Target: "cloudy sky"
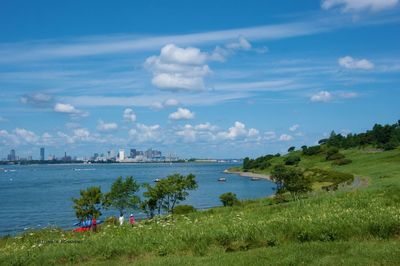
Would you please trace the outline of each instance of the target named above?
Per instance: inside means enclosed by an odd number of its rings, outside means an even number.
[[[10,149],[16,149],[17,155],[39,157],[39,147],[46,146],[46,153],[60,156],[64,153],[81,156],[126,148],[148,149],[154,148],[183,157],[207,157],[226,158],[250,156],[286,151],[289,146],[311,145],[334,130],[339,133],[360,132],[369,128],[375,123],[395,123],[400,117],[400,5],[398,0],[216,1],[62,1],[29,1],[3,0],[0,5],[0,159],[6,157]]]

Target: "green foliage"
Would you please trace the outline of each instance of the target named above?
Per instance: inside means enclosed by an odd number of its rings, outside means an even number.
[[[353,174],[338,172],[339,171],[327,170],[319,169],[313,168],[315,169],[311,169],[307,170],[305,174],[309,177],[315,182],[330,182],[333,184],[325,188],[331,190],[336,190],[339,184],[344,183],[344,182],[349,183],[353,181],[354,180],[354,176]]]
[[[73,198],[72,200],[74,204],[73,207],[75,209],[75,213],[78,220],[83,220],[94,217],[97,218],[101,215],[101,206],[103,198],[103,195],[101,191],[100,187],[90,187],[85,190],[80,190],[80,198]]]
[[[124,214],[125,210],[137,208],[140,201],[140,198],[135,194],[140,190],[140,186],[130,175],[124,181],[122,177],[118,177],[114,183],[112,184],[111,191],[105,194],[103,205],[107,208],[114,208],[119,211],[120,215]]]
[[[271,173],[271,177],[273,181],[277,184],[278,190],[277,192],[280,193],[289,192],[293,198],[299,198],[299,194],[305,193],[311,191],[311,187],[312,183],[310,179],[306,176],[303,173],[300,169],[288,167],[281,165],[276,165],[273,169]]]
[[[310,146],[312,147],[303,146],[302,149],[302,154],[305,155],[309,156],[316,155],[322,152],[322,150],[321,146]]]
[[[294,146],[292,146],[289,148],[288,149],[289,154],[290,152],[295,151],[295,147]]]
[[[238,205],[240,203],[238,199],[236,194],[231,192],[226,192],[228,193],[221,194],[219,198],[223,205],[224,206],[231,206]]]
[[[269,155],[262,156],[255,159],[251,159],[247,157],[243,159],[243,169],[244,171],[248,171],[252,169],[258,169],[263,170],[271,166],[271,162],[270,162],[274,157],[278,157],[281,156],[277,154],[275,155],[267,154]]]
[[[326,156],[326,160],[338,160],[346,158],[344,157],[346,156],[340,153],[336,153],[329,156]]]
[[[370,129],[364,133],[356,134],[349,134],[346,136],[340,135],[342,134],[337,134],[333,131],[328,139],[324,140],[323,144],[324,143],[329,146],[332,146],[347,149],[353,147],[363,147],[367,145],[371,145],[388,150],[394,149],[400,145],[400,119],[398,122],[392,125],[385,125],[375,124],[371,131]]]
[[[179,215],[191,213],[196,211],[196,209],[191,205],[178,205],[173,208],[172,213],[176,215]]]
[[[299,165],[297,164],[301,161],[300,156],[296,155],[288,155],[284,160],[285,165]]]
[[[341,158],[343,159],[338,159],[333,162],[332,161],[332,165],[339,165],[337,166],[346,165],[352,163],[352,160],[351,159]]]
[[[178,174],[174,174],[162,179],[153,186],[146,184],[143,186],[148,190],[144,194],[145,198],[146,198],[145,202],[141,205],[142,209],[152,217],[156,209],[159,215],[162,209],[170,213],[174,208],[176,204],[183,200],[185,200],[188,195],[188,190],[193,190],[197,188],[197,183],[193,174],[185,176]]]

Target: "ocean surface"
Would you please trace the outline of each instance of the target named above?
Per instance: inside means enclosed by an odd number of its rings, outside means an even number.
[[[216,206],[220,206],[219,195],[226,192],[235,192],[239,199],[250,199],[268,196],[274,193],[275,185],[267,180],[253,181],[249,178],[237,175],[223,173],[224,170],[235,165],[219,163],[196,163],[160,164],[126,164],[58,165],[0,166],[0,236],[11,235],[30,229],[36,229],[51,226],[55,226],[70,230],[76,221],[71,199],[73,197],[79,197],[79,191],[90,186],[101,186],[102,192],[108,192],[111,185],[118,176],[132,176],[140,183],[153,183],[155,178],[163,178],[170,174],[177,173],[186,175],[190,173],[194,174],[199,185],[197,190],[192,191],[184,204],[190,204],[199,209],[204,209]],[[102,219],[110,215],[119,215],[116,210],[103,211]],[[139,211],[134,211],[135,216],[139,218],[146,216]],[[221,177],[225,177],[228,181],[224,182],[216,181]]]

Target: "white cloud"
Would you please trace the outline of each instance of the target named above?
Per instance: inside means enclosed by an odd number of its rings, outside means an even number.
[[[263,137],[267,140],[271,140],[276,138],[276,133],[273,131],[268,131],[264,133],[265,136]]]
[[[248,40],[242,36],[240,36],[236,42],[232,42],[226,45],[226,48],[234,50],[249,50],[253,47],[252,46]]]
[[[90,133],[89,130],[88,130],[84,128],[78,128],[73,131],[74,135],[73,137],[78,140],[89,140]]]
[[[105,121],[99,120],[97,127],[98,130],[104,132],[114,131],[118,129],[118,127],[117,123],[114,122],[108,123],[103,122]]]
[[[184,120],[193,119],[195,115],[196,114],[192,112],[188,109],[184,108],[177,108],[179,109],[175,112],[170,114],[169,117],[170,119],[177,120]]]
[[[293,132],[297,130],[300,126],[301,125],[295,124],[288,129]]]
[[[147,58],[145,62],[145,67],[153,73],[152,84],[161,89],[182,90],[201,90],[205,88],[204,82],[203,78],[211,73],[210,68],[205,63],[209,58],[208,54],[200,51],[200,49],[193,47],[182,48],[172,44],[166,44],[161,50],[160,55]]]
[[[206,130],[213,131],[217,130],[218,127],[209,123],[210,122],[206,122],[206,123],[196,125],[195,128],[197,130]]]
[[[187,142],[193,142],[196,140],[197,134],[195,128],[191,125],[188,124],[184,126],[183,129],[180,130],[176,132],[177,135],[183,137],[184,141]]]
[[[150,125],[150,126],[142,124],[140,124],[140,123],[136,125],[136,128],[130,130],[129,132],[129,136],[134,140],[140,142],[161,142],[162,140],[162,136],[160,131],[161,127],[158,124],[154,125]]]
[[[123,118],[125,121],[134,122],[135,122],[137,118],[135,113],[134,113],[133,109],[129,108],[126,108],[123,113]]]
[[[208,122],[196,125],[194,125],[186,124],[185,126],[181,127],[179,127],[179,130],[175,134],[181,137],[182,137],[185,142],[203,141],[208,142],[212,141],[216,139],[216,131],[218,128],[217,126],[213,125]]]
[[[56,103],[54,107],[54,111],[56,112],[69,114],[73,117],[83,117],[88,116],[88,113],[77,109],[72,105],[70,104],[60,103]]]
[[[26,104],[30,104],[34,106],[40,107],[44,107],[51,103],[53,101],[53,97],[50,95],[42,93],[34,93],[36,94],[22,96],[20,99],[21,103]]]
[[[345,68],[350,69],[355,69],[370,70],[374,68],[374,64],[366,59],[355,59],[349,56],[345,56],[338,59],[338,61],[339,65]]]
[[[293,140],[293,137],[290,135],[286,134],[282,134],[281,136],[280,134],[279,140],[282,141],[289,141]]]
[[[260,132],[256,129],[252,128],[248,129],[246,128],[245,124],[242,123],[238,121],[234,122],[234,126],[229,128],[228,131],[224,132],[219,132],[218,135],[219,138],[227,140],[234,140],[240,138],[244,138],[249,137],[251,138],[258,137],[259,133]]]
[[[320,6],[324,9],[339,8],[344,12],[351,12],[370,11],[374,11],[374,12],[392,8],[396,6],[399,0],[323,0]]]
[[[33,132],[22,128],[16,128],[14,132],[19,137],[24,141],[30,143],[34,143],[38,140],[38,136]]]
[[[168,107],[173,106],[177,106],[179,103],[179,101],[175,99],[171,98],[169,99],[168,99],[164,102],[164,106]]]
[[[64,113],[69,113],[69,114],[73,113],[77,113],[78,111],[74,106],[70,104],[56,103],[56,105],[54,107],[54,111]]]
[[[8,132],[7,130],[0,130],[0,142],[4,145],[9,145],[11,144],[16,145],[20,143],[20,142],[17,136]]]
[[[349,99],[358,97],[358,94],[354,92],[343,92],[339,94],[339,96],[340,98]]]
[[[321,91],[311,96],[310,100],[314,102],[328,102],[332,100],[332,94],[327,91]]]

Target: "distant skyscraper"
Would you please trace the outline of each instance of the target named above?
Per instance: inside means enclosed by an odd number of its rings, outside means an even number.
[[[14,149],[12,149],[11,151],[10,149],[10,154],[8,156],[8,160],[11,161],[15,161],[16,159],[16,153]]]
[[[125,152],[122,148],[121,150],[120,148],[118,156],[120,161],[123,161],[125,158]]]
[[[136,156],[136,149],[130,149],[130,158],[135,158]]]
[[[46,148],[42,147],[40,149],[40,160],[43,161],[45,160],[45,149]]]

